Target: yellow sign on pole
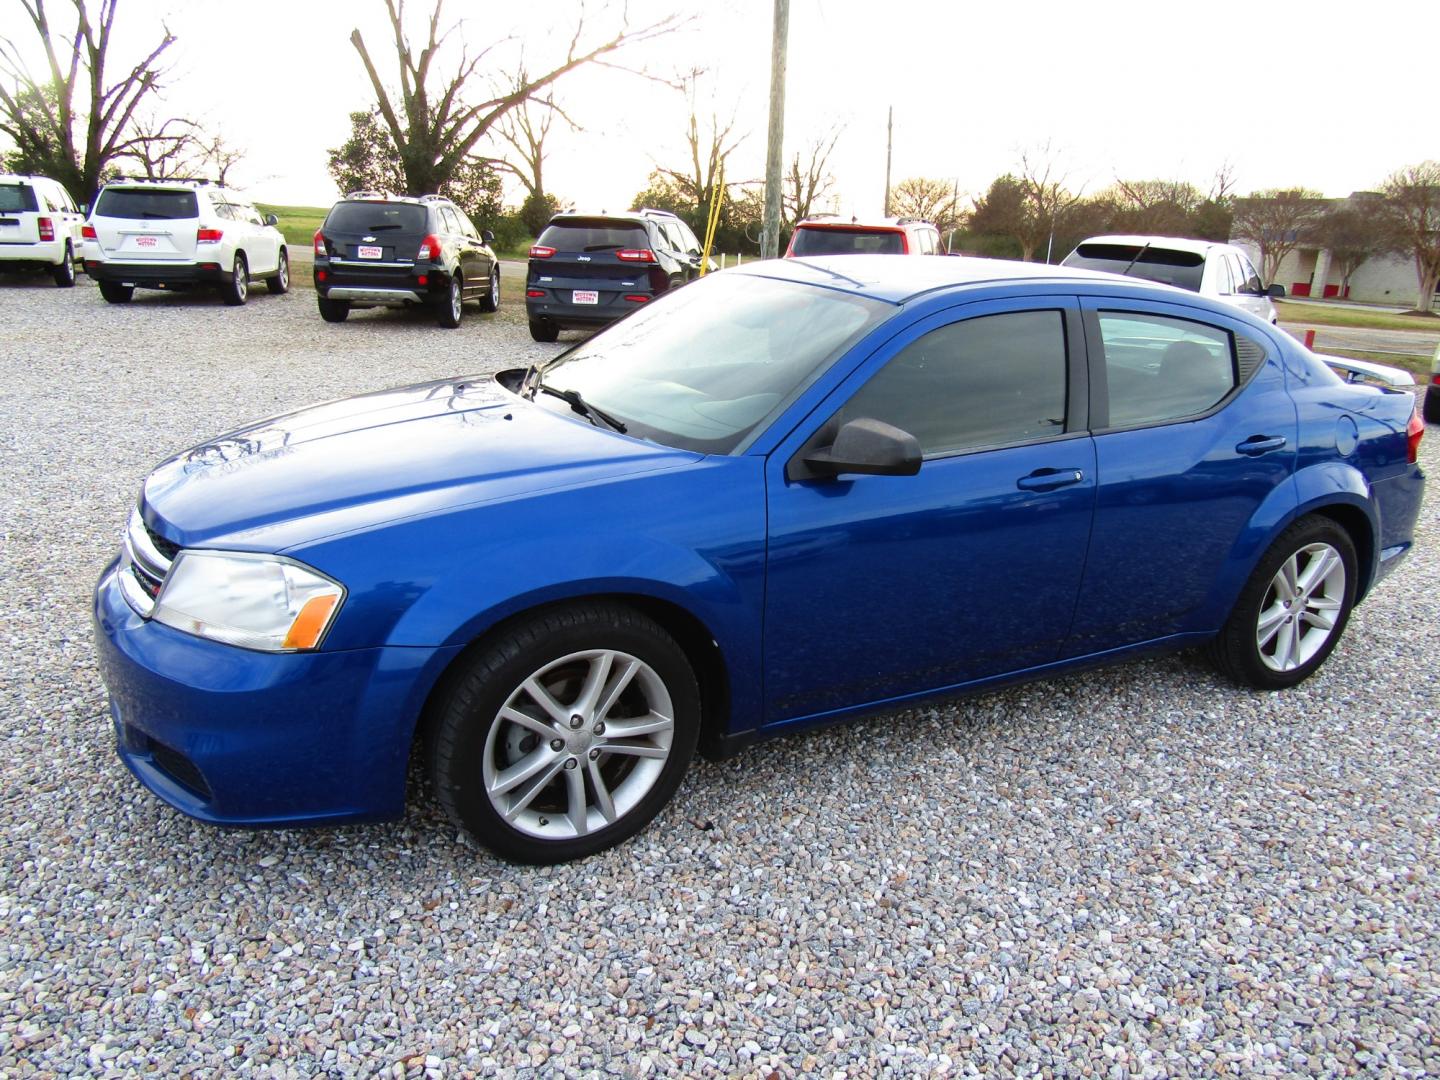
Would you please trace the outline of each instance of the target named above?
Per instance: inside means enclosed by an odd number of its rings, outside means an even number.
[[[707,225],[699,275],[704,276],[708,271],[711,252],[725,190],[723,165],[723,161],[718,170],[708,214]]]

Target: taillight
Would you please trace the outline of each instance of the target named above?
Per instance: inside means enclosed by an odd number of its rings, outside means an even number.
[[[417,253],[417,260],[423,260],[438,261],[441,257],[441,243],[437,235],[431,233],[423,239]]]
[[[636,303],[646,303],[651,298],[647,295],[639,294],[626,294],[623,300]]]
[[[1440,372],[1437,372],[1432,375],[1431,379],[1431,383],[1435,385],[1440,385]]]
[[[197,243],[220,243],[224,232],[218,228],[198,228],[196,237]]]
[[[55,237],[54,224],[52,219],[48,217],[40,217],[38,220],[39,238],[42,241],[53,241]]]
[[[536,289],[528,289],[526,293],[527,298],[543,298],[546,294],[544,290]]]
[[[547,259],[551,257],[556,253],[556,249],[550,247],[538,245],[534,245],[529,250],[529,256],[532,258]]]
[[[89,223],[82,225],[82,239],[94,240],[98,240],[98,236],[95,227]]]
[[[313,252],[316,257],[325,257],[327,253],[322,230],[317,229],[313,237]]]
[[[1407,430],[1408,452],[1407,459],[1409,463],[1416,463],[1418,459],[1419,447],[1425,431],[1425,426],[1418,403],[1412,414]]]
[[[622,249],[615,252],[617,258],[623,261],[632,262],[653,263],[657,261],[653,251],[649,249]]]

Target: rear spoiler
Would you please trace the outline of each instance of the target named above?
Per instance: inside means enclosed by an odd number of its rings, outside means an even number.
[[[1347,382],[1377,382],[1387,386],[1398,387],[1406,387],[1415,385],[1415,379],[1409,371],[1392,366],[1325,354],[1314,353],[1317,358]]]

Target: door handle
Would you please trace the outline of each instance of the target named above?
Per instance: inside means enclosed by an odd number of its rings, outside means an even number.
[[[1237,453],[1249,456],[1257,456],[1275,450],[1283,448],[1288,442],[1284,436],[1273,436],[1255,435],[1239,443],[1235,448]]]
[[[1083,478],[1083,472],[1078,469],[1064,469],[1042,468],[1016,480],[1016,486],[1023,490],[1048,491],[1081,482]]]

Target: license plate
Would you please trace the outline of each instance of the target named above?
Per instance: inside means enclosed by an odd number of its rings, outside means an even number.
[[[592,290],[572,290],[572,302],[575,304],[597,305],[599,298],[598,291]]]
[[[150,236],[141,236],[136,238],[136,246],[144,248],[153,248],[157,246],[158,242],[156,237]]]
[[[380,246],[372,246],[362,245],[358,247],[358,257],[364,259],[380,259],[383,255],[383,248]]]

